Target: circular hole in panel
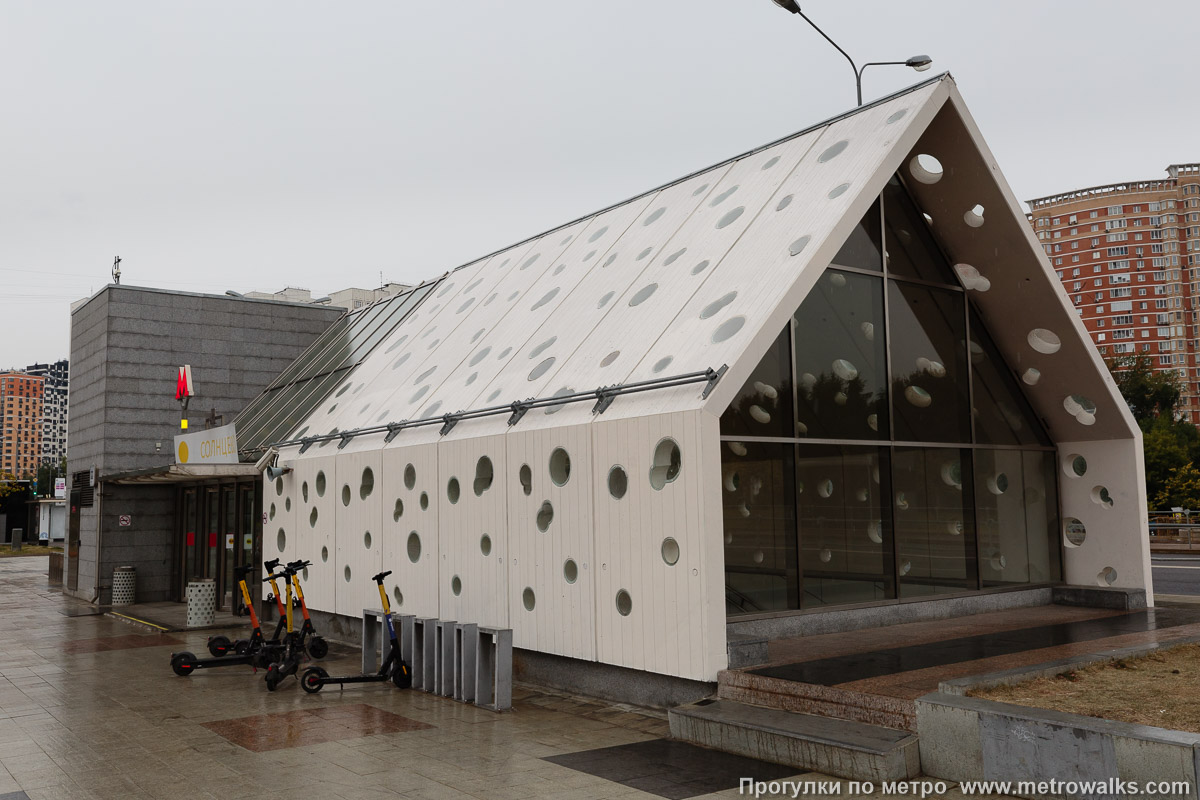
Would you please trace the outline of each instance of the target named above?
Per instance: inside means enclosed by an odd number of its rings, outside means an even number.
[[[516,290],[510,294],[506,300],[508,302],[512,302],[520,295],[520,291]]]
[[[643,226],[648,226],[654,223],[664,215],[666,211],[666,207],[660,207],[646,217],[646,218],[643,222]]]
[[[478,365],[482,361],[491,353],[491,346],[486,346],[478,351],[469,361],[469,365],[473,367]]]
[[[349,583],[351,581],[352,575],[351,567],[349,565],[345,565],[343,573],[345,582]]]
[[[269,510],[269,520],[273,520],[276,515],[276,507],[274,503],[271,503]]]
[[[745,206],[738,206],[724,214],[718,221],[716,225],[716,229],[722,229],[733,223],[745,212]]]
[[[538,253],[529,258],[523,263],[519,269],[523,270],[527,268],[537,261],[540,256],[540,253]]]
[[[591,250],[584,256],[583,261],[586,262],[592,259],[596,255],[597,251],[596,249]]]
[[[341,494],[341,499],[344,506],[349,506],[351,499],[352,495],[351,490],[348,484],[344,484]]]
[[[532,588],[527,586],[524,589],[522,593],[522,600],[524,608],[528,611],[533,611],[536,604],[536,599],[535,594]]]
[[[434,366],[421,373],[412,383],[414,385],[418,385],[422,383],[436,371],[437,367]]]
[[[656,490],[662,490],[666,484],[673,482],[678,476],[681,469],[681,454],[679,446],[674,439],[668,437],[659,441],[654,450],[652,465],[649,478],[651,487]]]
[[[1008,476],[1004,473],[999,473],[986,479],[987,490],[994,495],[1002,495],[1008,490],[1009,484]]]
[[[539,356],[556,342],[557,338],[556,336],[552,336],[531,350],[528,358],[533,359]]]
[[[419,389],[410,399],[410,403],[415,404],[429,391],[430,387],[427,383]]]
[[[1093,502],[1106,509],[1114,507],[1114,500],[1106,487],[1098,485],[1091,490],[1091,498]]]
[[[687,249],[686,246],[668,256],[663,262],[663,266],[669,266],[686,253]]]
[[[1086,527],[1079,519],[1072,517],[1068,517],[1064,523],[1064,533],[1067,546],[1072,547],[1077,547],[1082,546],[1086,538]]]
[[[774,166],[779,162],[780,158],[779,156],[774,156],[764,163],[760,169],[763,170],[769,169]]]
[[[407,538],[406,545],[407,555],[411,563],[416,563],[419,561],[422,547],[419,535],[416,531],[412,531]]]
[[[793,241],[789,246],[789,252],[791,256],[799,255],[807,246],[811,240],[811,236],[805,235]]]
[[[321,557],[323,564],[328,562],[329,551],[327,546],[323,546],[321,552]]]
[[[549,470],[550,476],[554,484],[558,486],[565,486],[569,479],[571,465],[569,455],[564,448],[559,447],[554,449],[550,455],[549,464]]]
[[[710,202],[710,207],[715,207],[731,196],[738,190],[739,186],[736,185],[725,190],[714,197],[715,198]]]
[[[850,183],[842,183],[829,191],[828,196],[827,194],[828,199],[835,199],[845,193],[849,189]]]
[[[653,252],[654,248],[652,246],[644,248],[634,259],[639,261],[644,259],[648,256]]]
[[[286,535],[284,529],[280,528],[278,531],[276,544],[278,552],[283,553],[286,549]]]
[[[482,456],[477,460],[476,471],[473,486],[473,490],[476,496],[480,496],[491,487],[494,479],[494,470],[492,462],[490,458],[486,456]]]
[[[283,482],[282,477],[276,479],[275,484],[275,488],[277,496],[281,496],[283,491]]]
[[[1022,381],[1028,385],[1033,386],[1037,384],[1041,376],[1040,370],[1030,367],[1022,375]]]
[[[909,170],[914,179],[921,183],[929,185],[936,184],[944,176],[944,170],[939,160],[929,154],[918,154],[909,161]]]
[[[1045,354],[1055,354],[1061,347],[1061,341],[1057,335],[1048,329],[1036,328],[1029,332],[1027,339],[1028,344],[1036,351]]]
[[[557,275],[561,274],[566,268],[566,264],[564,263],[557,266],[554,270],[552,274]]]
[[[403,501],[398,497],[395,502],[393,513],[393,518],[394,522],[398,522],[401,517],[402,517],[404,508],[403,505]]]
[[[536,310],[548,303],[558,294],[559,288],[555,287],[544,295],[531,307],[531,311]]]
[[[902,109],[894,113],[889,116],[886,121],[886,124],[892,124],[898,121],[904,117],[907,113],[907,109]]]
[[[403,595],[398,586],[393,586],[393,596],[395,600],[396,606],[402,606],[404,601],[403,599]]]
[[[973,228],[980,228],[984,223],[984,207],[977,204],[972,208],[965,212],[963,219],[965,224]]]
[[[392,365],[392,369],[395,370],[402,366],[411,356],[411,352],[406,352],[396,359],[396,360]]]
[[[447,496],[451,504],[456,504],[460,497],[460,485],[458,479],[455,477],[451,477],[447,485]]]
[[[372,545],[372,536],[370,531],[364,532],[363,541],[365,549],[370,550]]]
[[[569,584],[574,584],[578,578],[578,567],[576,563],[573,559],[568,559],[564,562],[563,573],[565,581]]]
[[[316,524],[318,520],[318,512],[316,508],[312,508],[309,518],[310,527],[315,528]]]
[[[304,481],[302,484],[302,498],[305,503],[308,503],[309,495],[308,482]]]
[[[907,401],[912,405],[919,408],[925,408],[930,406],[932,402],[932,397],[929,392],[921,387],[912,384],[905,389],[904,394]]]
[[[566,396],[574,393],[574,389],[567,387],[563,387],[555,391],[551,396],[552,399]],[[544,413],[546,415],[551,415],[556,413],[566,406],[566,402],[551,405],[546,407]]]
[[[468,294],[474,291],[484,279],[480,278],[473,282],[464,290],[464,294]]]
[[[656,373],[660,373],[668,367],[673,362],[673,356],[666,356],[656,362],[652,368],[652,372]]]
[[[489,556],[492,549],[492,541],[489,535],[483,534],[480,539],[480,551],[483,556]]]
[[[693,191],[693,196],[697,196],[701,194],[709,188],[709,183],[705,183]]]
[[[462,583],[460,577],[457,575],[453,575],[451,582],[451,587],[452,593],[456,596],[461,595],[462,587]]]
[[[730,338],[738,332],[743,326],[745,322],[745,318],[741,316],[735,316],[722,323],[714,332],[711,338],[713,343],[720,343]]]
[[[429,500],[427,492],[421,492],[419,499],[419,504],[422,510],[427,510],[429,506]]]
[[[410,463],[405,467],[403,480],[406,488],[410,490],[415,489],[416,475],[414,466]]]
[[[1088,467],[1086,459],[1082,456],[1077,454],[1072,454],[1067,456],[1064,465],[1064,471],[1067,476],[1072,478],[1085,476]]]
[[[497,389],[488,395],[487,402],[492,402],[497,399],[500,395],[502,390],[501,389]]]
[[[603,308],[611,300],[615,293],[616,292],[610,291],[601,297],[597,304],[597,308]]]
[[[605,356],[600,363],[600,367],[606,367],[610,365],[620,356],[620,350],[616,350]]]
[[[437,293],[437,297],[439,298],[443,297],[447,294],[453,289],[456,284],[453,282],[447,282],[445,286]]]
[[[622,616],[629,616],[632,610],[632,600],[628,591],[621,589],[616,593],[616,606],[618,613]]]
[[[626,494],[628,487],[628,477],[626,472],[622,466],[618,465],[614,465],[610,470],[608,476],[608,489],[611,496],[615,499],[622,499]]]
[[[705,270],[710,264],[710,260],[703,260],[693,267],[691,271],[691,275],[696,275]]]
[[[370,496],[373,491],[374,485],[374,476],[371,467],[365,467],[361,477],[360,490],[359,488],[360,499],[365,500]]]
[[[848,146],[848,140],[841,140],[823,151],[818,158],[818,163],[825,163],[840,155]]]
[[[602,266],[602,269],[609,266],[615,261],[618,256],[615,252],[607,258]]]
[[[478,376],[478,372],[472,372],[465,381],[465,385],[470,385],[474,383]]]
[[[290,512],[291,508],[291,502],[290,497],[286,497],[284,502],[284,506],[286,511]]]
[[[426,419],[430,418],[436,415],[442,406],[442,401],[438,400],[428,406],[422,413],[421,418]]]
[[[604,226],[592,233],[588,240],[589,243],[594,243],[605,234],[608,230],[608,226]]]
[[[778,212],[783,210],[790,205],[795,195],[789,194],[780,199],[777,205],[775,210]]]
[[[639,305],[653,295],[658,287],[658,283],[651,283],[636,292],[629,300],[628,304],[630,307]]]
[[[498,360],[503,360],[511,353],[512,349],[511,347],[507,347],[499,353],[497,357]]]
[[[663,541],[660,548],[661,557],[667,565],[672,566],[678,562],[680,554],[680,549],[676,540],[670,537],[666,537]]]
[[[527,496],[531,495],[532,487],[532,471],[528,464],[523,464],[519,470],[519,481],[522,487],[523,493]]]
[[[732,291],[705,306],[700,313],[700,319],[707,319],[713,316],[736,299],[737,295],[737,291]]]
[[[537,514],[536,521],[537,528],[543,533],[547,532],[552,522],[554,514],[553,508],[550,502],[546,499],[541,506]]]
[[[555,357],[552,356],[547,358],[534,367],[529,374],[527,380],[532,381],[536,380],[544,375],[552,367],[555,362]]]
[[[473,344],[486,332],[486,328],[481,328],[474,334],[471,339],[471,343]]]
[[[1097,574],[1097,581],[1100,586],[1113,586],[1117,579],[1117,573],[1115,569],[1110,566],[1106,566]]]

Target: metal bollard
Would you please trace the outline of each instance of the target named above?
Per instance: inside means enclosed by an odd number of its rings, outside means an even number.
[[[476,664],[476,680],[475,705],[497,711],[507,710],[511,708],[512,675],[512,629],[499,629],[480,627]]]
[[[453,698],[462,702],[473,702],[475,697],[475,681],[476,653],[479,637],[477,623],[464,623],[456,626],[454,633],[454,663],[456,668],[454,677]]]
[[[455,670],[454,646],[456,623],[452,621],[438,620],[436,628],[436,649],[437,663],[435,671],[435,681],[433,691],[442,696],[451,697],[454,692],[454,676]]]
[[[24,529],[20,528],[14,528],[11,535],[10,548],[13,551],[20,551],[22,548]]]

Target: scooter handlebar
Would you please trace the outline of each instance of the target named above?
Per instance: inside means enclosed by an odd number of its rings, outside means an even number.
[[[377,582],[383,582],[381,581],[392,573],[391,569],[388,571],[382,572],[374,576],[373,576],[372,580]]]
[[[291,562],[287,565],[289,569],[294,571],[298,571],[307,567],[313,563],[310,561],[305,561],[301,560],[299,561]]]
[[[278,579],[286,579],[289,575],[286,573],[280,573],[278,574],[271,574],[266,577],[261,581],[264,583]]]
[[[238,566],[234,568],[235,577],[239,581],[247,577],[254,572],[254,567],[249,565],[244,565],[242,566]]]
[[[264,566],[266,567],[269,572],[274,571],[278,567],[281,562],[279,558],[264,562]]]

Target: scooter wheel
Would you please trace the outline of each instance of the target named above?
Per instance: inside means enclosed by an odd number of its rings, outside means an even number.
[[[218,635],[209,638],[207,646],[209,651],[213,657],[219,658],[224,656],[233,649],[233,643],[226,637],[222,635]]]
[[[412,677],[407,662],[400,660],[393,669],[391,678],[394,684],[397,688],[406,689],[411,687],[412,683]]]
[[[325,639],[319,636],[313,636],[309,642],[307,649],[310,656],[315,659],[321,660],[328,654],[329,646]]]
[[[245,655],[249,653],[251,644],[250,640],[240,640],[235,643],[234,647],[236,655]]]
[[[172,655],[171,666],[176,675],[184,677],[189,676],[195,669],[197,660],[195,655],[189,652],[183,652]]]
[[[324,685],[323,679],[328,677],[328,673],[322,667],[310,667],[304,673],[301,680],[301,686],[306,693],[314,694],[320,691]]]
[[[265,682],[269,691],[273,692],[277,687],[281,679],[277,664],[272,664],[267,669],[265,677]]]

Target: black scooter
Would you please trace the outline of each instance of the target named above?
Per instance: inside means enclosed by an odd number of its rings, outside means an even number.
[[[372,579],[377,583],[390,642],[390,649],[377,673],[354,676],[332,677],[323,668],[314,666],[307,669],[301,679],[301,685],[306,693],[318,693],[326,684],[339,684],[379,682],[391,681],[398,688],[409,688],[412,683],[409,665],[401,659],[399,643],[392,620],[389,600],[382,581],[392,572],[388,571],[377,574]]]
[[[279,647],[275,649],[274,658],[267,668],[265,678],[268,690],[273,692],[284,678],[297,672],[301,662],[307,658],[304,645],[305,634],[301,631],[296,631],[293,626],[293,586],[299,591],[299,584],[295,577],[298,572],[312,563],[307,561],[290,562],[279,574],[269,576],[266,580],[281,577],[285,579],[287,594],[285,605],[286,631]],[[306,605],[301,602],[307,627],[311,628]]]
[[[197,669],[202,669],[247,664],[259,668],[266,667],[275,657],[274,653],[280,644],[263,639],[260,622],[251,605],[246,578],[254,569],[249,566],[235,567],[235,573],[244,599],[249,609],[253,627],[252,635],[238,655],[204,659],[199,659],[193,653],[185,651],[171,654],[171,668],[178,676],[188,676]]]
[[[207,643],[208,650],[214,658],[221,658],[233,652],[239,655],[245,655],[253,645],[255,638],[262,639],[261,630],[256,626],[255,630],[250,639],[242,639],[234,641],[223,635],[211,636]],[[272,644],[279,644],[285,626],[285,615],[282,597],[274,577],[269,579],[272,587],[272,594],[267,600],[275,599],[279,614],[279,620],[272,636],[268,641]],[[269,574],[274,572],[281,560],[277,558],[263,563]],[[256,619],[250,603],[246,602],[238,612],[242,613],[242,609]],[[235,568],[235,574],[243,568]]]

